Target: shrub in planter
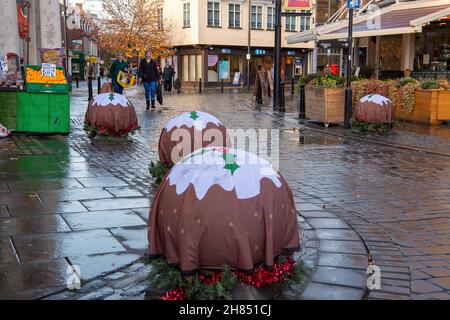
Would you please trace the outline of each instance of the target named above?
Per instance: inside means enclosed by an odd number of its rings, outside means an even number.
[[[421,88],[426,90],[429,89],[440,89],[440,83],[437,81],[425,81],[421,83]]]

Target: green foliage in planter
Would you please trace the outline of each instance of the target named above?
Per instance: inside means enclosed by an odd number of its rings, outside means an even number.
[[[399,122],[395,121],[391,122],[393,123],[374,123],[360,122],[352,119],[351,124],[352,128],[361,133],[384,133],[389,131],[397,127]]]
[[[338,87],[342,87],[344,84],[344,78],[342,77],[330,74],[327,74],[327,75],[316,77],[314,85],[317,87],[334,88]]]
[[[440,87],[440,83],[437,81],[425,81],[421,83],[421,88],[424,89],[439,89]]]
[[[316,73],[312,74],[310,74],[304,75],[300,77],[300,84],[305,84],[305,85],[316,79],[316,78],[321,76],[320,74]]]
[[[417,86],[416,82],[408,82],[401,86],[399,87],[397,91],[398,99],[397,101],[399,106],[401,110],[408,112],[412,112],[415,106],[415,91]]]
[[[152,161],[149,166],[149,171],[151,175],[155,180],[155,184],[158,185],[162,182],[162,180],[167,173],[173,166],[173,164],[168,164],[159,162],[159,161],[155,163],[155,162]]]
[[[413,78],[409,77],[404,77],[406,78],[402,78],[398,81],[398,85],[400,86],[404,86],[409,84],[413,84],[415,85],[419,82]]]
[[[185,282],[183,277],[180,271],[176,267],[169,265],[166,261],[162,259],[158,259],[151,262],[152,267],[149,276],[150,284],[155,287],[159,289],[174,290],[178,288],[183,286]]]
[[[362,97],[372,94],[378,94],[387,97],[395,104],[397,100],[397,89],[393,82],[387,82],[379,80],[362,80],[360,81],[356,81],[352,82],[352,90],[353,92],[352,97],[353,107],[355,107]]]

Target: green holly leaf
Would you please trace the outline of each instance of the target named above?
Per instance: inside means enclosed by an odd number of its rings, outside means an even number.
[[[224,153],[223,156],[224,161],[225,159],[225,164],[224,169],[229,170],[230,170],[232,175],[234,175],[235,171],[241,167],[236,163],[235,159],[235,155],[234,155],[230,153]]]
[[[199,117],[197,113],[198,112],[191,112],[190,114],[190,118],[194,120],[195,122]]]
[[[114,100],[114,93],[111,93],[109,96],[109,100],[112,101]]]

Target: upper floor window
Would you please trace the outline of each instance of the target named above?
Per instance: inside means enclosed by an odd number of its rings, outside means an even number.
[[[267,30],[274,30],[275,26],[275,8],[273,7],[267,7]]]
[[[241,5],[239,4],[229,4],[229,25],[228,23],[229,28],[240,28],[241,26]]]
[[[288,31],[296,31],[296,17],[294,16],[286,16],[285,25],[285,30]],[[295,10],[286,10],[286,12],[295,12]]]
[[[251,28],[254,29],[262,29],[262,12],[263,8],[262,6],[252,5],[251,8]]]
[[[301,16],[300,19],[300,31],[310,30],[311,17]],[[308,13],[311,11],[307,10],[301,10],[301,13]]]
[[[220,25],[220,2],[212,1],[208,1],[207,4],[207,25],[210,27],[219,27]]]
[[[184,4],[183,2],[183,27],[186,27],[184,28],[190,27],[190,4],[189,2],[185,2]]]

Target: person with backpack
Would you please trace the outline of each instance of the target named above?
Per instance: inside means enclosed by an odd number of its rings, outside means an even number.
[[[146,106],[146,110],[149,110],[150,104],[151,100],[151,108],[155,110],[156,91],[158,83],[160,80],[160,73],[158,70],[158,66],[156,62],[152,57],[152,51],[148,49],[145,54],[145,58],[141,61],[139,69],[139,83],[143,83],[145,90]]]

